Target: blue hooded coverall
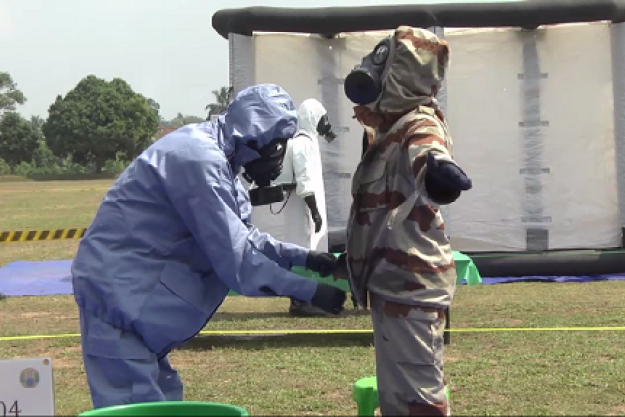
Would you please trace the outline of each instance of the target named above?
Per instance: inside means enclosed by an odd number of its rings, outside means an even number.
[[[236,175],[243,165],[258,157],[258,153],[244,144],[254,140],[260,148],[275,138],[292,138],[297,130],[296,109],[287,93],[278,86],[266,84],[250,87],[240,92],[224,114],[214,121],[185,126],[158,140],[133,161],[105,195],[93,221],[81,242],[72,267],[74,295],[79,307],[83,358],[94,408],[131,403],[158,401],[179,401],[183,399],[183,386],[177,372],[170,366],[167,355],[174,348],[181,346],[201,330],[224,300],[230,288],[245,296],[270,296],[260,289],[266,286],[278,296],[292,297],[310,303],[318,284],[288,271],[292,266],[305,266],[308,249],[275,240],[269,235],[259,232],[250,222],[251,207],[248,194]]]

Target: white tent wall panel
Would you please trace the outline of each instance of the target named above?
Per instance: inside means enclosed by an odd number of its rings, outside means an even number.
[[[603,23],[579,25],[566,25],[537,30],[536,35],[539,40],[538,52],[542,71],[549,75],[541,84],[541,106],[542,118],[550,123],[544,130],[544,160],[550,170],[549,174],[542,175],[544,184],[543,197],[546,216],[551,217],[549,242],[552,249],[589,248],[610,248],[620,245],[619,214],[615,159],[614,110],[610,25]]]
[[[520,174],[518,123],[522,111],[519,98],[519,82],[517,78],[517,68],[522,68],[522,58],[515,34],[509,31],[448,32],[447,39],[451,48],[451,63],[448,78],[448,120],[454,144],[454,158],[473,180],[473,190],[462,195],[460,199],[449,208],[450,215],[446,220],[454,248],[462,251],[525,250],[525,230],[519,220],[522,216],[523,183]]]
[[[615,162],[611,37],[609,24],[598,24],[550,26],[533,32],[510,29],[449,31],[445,35],[453,50],[446,92],[446,112],[454,141],[455,158],[474,180],[474,188],[444,212],[455,250],[464,251],[524,251],[528,249],[528,229],[547,229],[546,243],[550,249],[615,247],[621,244]],[[347,33],[330,40],[308,35],[264,33],[249,37],[231,34],[231,81],[236,91],[255,83],[273,82],[286,89],[298,105],[307,98],[317,98],[328,108],[332,123],[340,129],[339,137],[331,144],[321,144],[330,230],[344,229],[350,205],[351,176],[360,158],[362,128],[353,118],[353,105],[344,97],[341,80],[387,32]],[[268,207],[254,208],[253,220],[260,229],[280,238],[282,225],[279,218],[271,214]],[[548,126],[525,128],[518,126],[528,115],[548,122]],[[529,68],[547,74],[547,79],[531,80],[520,77]],[[537,63],[528,54],[528,36],[536,36]],[[533,175],[526,170],[537,167],[550,169],[548,173]],[[625,102],[622,121],[625,126]],[[276,212],[281,204],[272,207]]]
[[[235,95],[246,87],[255,84],[256,73],[255,56],[255,41],[254,37],[243,36],[231,33],[229,36],[229,68],[230,84],[233,88],[233,94]]]
[[[611,24],[611,36],[612,68],[614,91],[614,128],[616,161],[617,183],[618,189],[621,235],[621,241],[623,246],[625,246],[625,236],[622,235],[625,230],[625,23]]]
[[[609,25],[600,24],[566,25],[544,28],[530,32],[517,29],[451,32],[446,35],[452,49],[452,62],[449,78],[449,105],[448,114],[456,159],[472,176],[475,187],[450,208],[450,221],[454,248],[466,251],[527,251],[527,228],[544,228],[549,232],[547,249],[618,247],[620,236],[614,158],[612,81]],[[529,36],[537,40],[538,63],[524,62],[523,47],[530,41]],[[526,114],[537,115],[550,125],[536,128],[519,127]],[[528,67],[535,66],[547,78],[525,80],[524,65]],[[535,175],[521,173],[532,168],[548,168],[549,172]],[[532,212],[545,221],[531,221]]]

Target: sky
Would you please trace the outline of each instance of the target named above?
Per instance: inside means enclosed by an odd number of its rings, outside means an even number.
[[[28,101],[17,110],[26,117],[37,115],[47,117],[48,108],[59,94],[64,95],[89,73],[108,80],[117,77],[126,80],[135,91],[155,100],[160,104],[162,116],[167,119],[175,117],[178,112],[188,115],[205,116],[205,105],[213,101],[212,90],[229,84],[228,55],[228,42],[214,31],[211,22],[212,16],[218,9],[257,6],[292,7],[295,0],[9,0],[0,0],[0,71],[9,72]],[[416,3],[414,0],[315,0],[315,7],[402,4]],[[433,3],[437,0],[428,0],[421,3]]]

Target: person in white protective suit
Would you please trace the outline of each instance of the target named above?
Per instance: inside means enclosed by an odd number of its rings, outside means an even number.
[[[307,302],[330,313],[338,314],[342,309],[346,294],[335,287],[302,277],[290,271],[293,266],[305,267],[324,276],[332,275],[337,259],[332,255],[276,240],[252,225],[250,197],[237,176],[241,170],[260,183],[270,182],[280,174],[287,141],[296,133],[297,121],[296,109],[287,93],[275,84],[261,84],[244,89],[216,120],[184,126],[158,140],[134,160],[107,192],[79,247],[72,266],[74,296],[79,309],[83,359],[94,408],[133,403],[183,400],[183,384],[168,360],[169,353],[200,333],[232,289],[245,297],[283,296]]]
[[[336,137],[329,120],[326,109],[317,99],[307,99],[298,107],[298,130],[293,139],[288,142],[282,172],[274,183],[282,186],[288,193],[286,202],[281,211],[284,229],[283,236],[284,241],[308,248],[313,250],[328,252],[328,227],[321,155],[318,141],[320,137],[331,143]],[[289,311],[291,315],[304,316],[326,315],[326,312],[307,303],[292,298]]]

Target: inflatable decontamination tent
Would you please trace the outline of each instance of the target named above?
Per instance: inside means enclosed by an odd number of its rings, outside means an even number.
[[[353,117],[353,106],[343,94],[343,78],[382,37],[401,24],[430,28],[446,38],[451,47],[451,65],[446,86],[438,95],[454,136],[454,156],[473,179],[475,187],[443,212],[455,250],[471,253],[544,253],[575,249],[602,251],[622,248],[625,215],[625,22],[625,0],[541,0],[507,3],[403,5],[349,8],[293,9],[256,7],[216,12],[212,26],[230,43],[230,81],[236,92],[249,85],[266,82],[277,83],[289,92],[298,106],[306,98],[316,98],[324,104],[339,135],[333,143],[321,143],[331,244],[341,244],[351,200],[351,176],[361,157],[362,128]],[[567,253],[562,262],[549,257],[549,265],[560,263],[588,269],[583,273],[625,272],[625,260],[620,252],[585,252],[577,257]],[[261,229],[281,237],[281,226],[268,207],[254,208],[253,221]],[[507,262],[499,254],[498,264]]]

